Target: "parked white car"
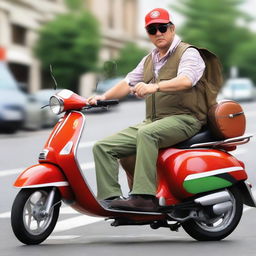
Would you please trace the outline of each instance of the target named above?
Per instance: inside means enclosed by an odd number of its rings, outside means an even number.
[[[5,62],[0,61],[0,132],[11,133],[21,129],[37,130],[45,127],[49,127],[54,125],[58,121],[58,117],[52,113],[48,106],[48,108],[41,109],[42,106],[47,105],[49,100],[50,96],[55,94],[57,92],[53,90],[41,90],[34,94],[28,94],[21,90],[19,85],[13,76]]]
[[[17,83],[13,77],[7,66],[5,62],[0,61],[0,131],[2,131],[10,133],[14,132],[22,127],[24,121],[25,115],[26,97],[22,91],[18,87]]]
[[[222,97],[226,99],[231,99],[237,101],[251,101],[255,99],[255,94],[256,90],[253,83],[251,79],[247,78],[234,78],[232,79],[228,79],[225,84],[222,90]]]

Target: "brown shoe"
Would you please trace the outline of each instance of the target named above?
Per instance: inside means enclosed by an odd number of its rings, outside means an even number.
[[[159,206],[158,201],[158,200],[156,197],[147,195],[132,195],[126,199],[117,199],[111,202],[110,204],[111,208],[126,210],[131,211],[138,211],[151,212],[155,212],[157,211]]]
[[[112,196],[114,197],[110,197],[103,200],[99,200],[100,204],[101,204],[106,207],[109,207],[111,202],[115,200],[120,200],[125,198],[121,196]]]

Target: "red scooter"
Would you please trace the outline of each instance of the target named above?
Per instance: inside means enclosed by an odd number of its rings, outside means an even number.
[[[246,182],[247,176],[243,162],[238,160],[227,151],[250,140],[250,135],[223,140],[214,141],[207,130],[201,132],[190,139],[174,147],[160,150],[157,165],[158,185],[157,196],[160,206],[158,212],[140,212],[111,209],[108,204],[97,201],[86,181],[77,160],[77,149],[85,123],[85,115],[86,109],[100,106],[104,107],[119,103],[115,100],[105,101],[99,101],[97,106],[88,106],[84,98],[68,90],[63,90],[50,98],[50,107],[55,114],[65,113],[54,128],[39,157],[39,164],[30,167],[20,174],[14,184],[15,187],[21,188],[13,203],[11,214],[11,224],[15,235],[23,244],[38,244],[44,241],[52,232],[58,219],[60,206],[62,201],[81,213],[93,216],[104,217],[113,220],[111,226],[132,225],[149,225],[154,229],[166,227],[173,231],[177,231],[181,225],[192,238],[199,240],[220,240],[228,236],[237,227],[243,212],[243,204],[256,207],[251,191],[251,185]]]

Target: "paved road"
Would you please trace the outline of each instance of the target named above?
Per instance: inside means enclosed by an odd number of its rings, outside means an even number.
[[[1,227],[0,240],[0,256],[11,255],[55,255],[68,255],[72,253],[76,255],[132,255],[176,254],[183,255],[214,255],[219,254],[224,255],[255,255],[256,247],[255,241],[256,237],[256,210],[246,207],[241,223],[235,232],[223,241],[210,243],[206,242],[202,243],[194,241],[182,230],[177,233],[165,229],[153,230],[148,227],[120,227],[114,228],[102,219],[92,218],[78,214],[66,206],[62,207],[59,221],[52,235],[41,246],[24,246],[18,242],[12,233],[10,225],[10,208],[17,191],[11,186],[20,171],[30,165],[37,163],[37,157],[51,131],[49,130],[34,132],[27,132],[23,131],[11,136],[0,134],[0,223]],[[87,125],[78,152],[79,160],[93,190],[96,191],[95,184],[94,164],[92,159],[91,148],[95,141],[141,120],[144,114],[144,106],[142,102],[136,101],[134,102],[124,102],[107,113],[89,114],[87,120]],[[250,144],[240,146],[235,155],[245,162],[251,183],[256,187],[255,160],[256,141],[254,137]],[[248,120],[247,133],[256,133],[255,121],[256,115],[256,103],[247,103],[243,105]],[[128,190],[123,173],[120,178],[125,195]]]

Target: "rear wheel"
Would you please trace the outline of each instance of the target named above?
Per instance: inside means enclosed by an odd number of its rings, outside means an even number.
[[[232,207],[226,212],[219,216],[213,217],[215,218],[210,218],[206,221],[196,220],[192,219],[183,223],[182,226],[187,233],[192,237],[197,240],[202,241],[217,241],[223,239],[233,232],[240,220],[243,212],[243,203],[239,191],[235,188],[227,190],[230,194],[232,203]]]
[[[34,244],[38,244],[42,242],[50,235],[54,228],[56,224],[59,214],[60,202],[59,204],[60,196],[57,190],[56,192],[55,201],[54,200],[55,205],[49,215],[43,213],[45,209],[47,199],[51,190],[44,188],[41,189],[22,189],[18,194],[15,199],[12,207],[11,216],[11,223],[13,231],[16,236],[22,243],[30,245]]]

